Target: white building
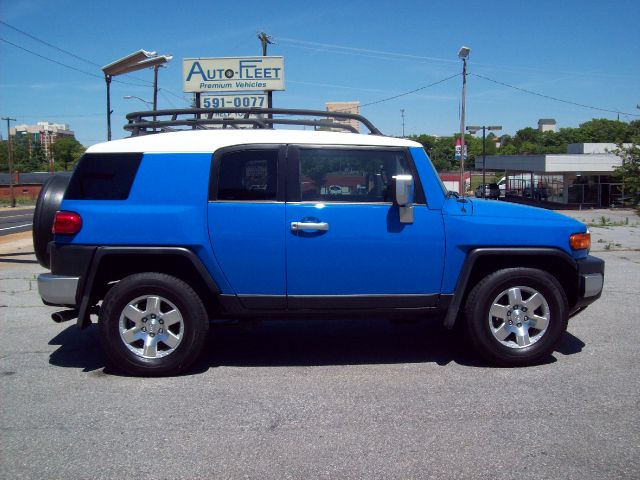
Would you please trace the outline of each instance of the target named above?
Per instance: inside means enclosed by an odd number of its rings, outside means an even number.
[[[613,176],[614,168],[622,165],[622,158],[610,152],[616,149],[616,145],[608,143],[569,144],[567,154],[517,155],[492,155],[486,157],[486,170],[505,171],[507,195],[536,198],[542,200],[564,204],[592,206],[597,207],[611,205],[623,195],[622,185],[619,179]],[[482,170],[482,157],[477,157],[474,168]]]
[[[556,120],[554,119],[539,119],[538,124],[538,128],[540,132],[545,132],[549,131],[554,132],[556,131]]]
[[[74,132],[70,130],[68,124],[59,124],[43,121],[33,125],[29,125],[25,124],[16,126],[10,130],[10,134],[16,137],[16,141],[25,143],[31,153],[34,145],[39,143],[46,157],[49,161],[53,161],[51,146],[58,138],[66,136],[74,136]]]

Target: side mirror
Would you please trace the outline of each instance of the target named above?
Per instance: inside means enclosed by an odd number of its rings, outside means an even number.
[[[393,177],[394,181],[394,201],[399,206],[400,218],[400,223],[413,223],[413,212],[414,190],[414,181],[412,175],[398,175]]]

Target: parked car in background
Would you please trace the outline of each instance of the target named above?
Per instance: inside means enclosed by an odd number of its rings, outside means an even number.
[[[498,184],[494,183],[483,185],[482,184],[477,187],[475,192],[475,196],[479,198],[483,197],[482,191],[484,187],[484,197],[491,199],[498,199],[500,196],[500,190]]]

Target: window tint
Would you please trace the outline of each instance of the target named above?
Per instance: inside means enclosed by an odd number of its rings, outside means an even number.
[[[128,198],[132,185],[143,155],[142,153],[89,154],[82,157],[73,174],[65,194],[65,199],[74,200],[124,200]]]
[[[231,152],[223,155],[220,162],[217,200],[261,201],[275,200],[277,191],[277,170],[278,150],[250,150]]]
[[[392,202],[392,177],[399,174],[411,174],[407,159],[404,152],[362,149],[309,149],[301,148],[299,152],[300,164],[300,192],[302,201],[357,202]]]

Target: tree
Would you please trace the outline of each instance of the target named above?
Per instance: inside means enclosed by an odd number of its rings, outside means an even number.
[[[625,147],[621,144],[618,144],[618,148],[613,152],[622,158],[622,165],[615,168],[614,175],[622,180],[625,196],[630,196],[632,205],[638,206],[640,199],[640,146],[634,144],[629,147]]]
[[[41,171],[46,170],[47,164],[46,158],[43,150],[40,144],[38,143],[33,146],[32,150],[31,155],[27,157],[21,166],[21,171],[26,172]]]
[[[73,136],[66,136],[56,140],[51,147],[54,158],[56,171],[64,171],[73,170],[77,162],[85,151],[85,148]]]
[[[24,172],[28,166],[30,156],[29,153],[28,147],[23,144],[19,143],[12,142],[13,172]]]
[[[2,173],[8,172],[8,150],[7,143],[6,141],[2,141],[1,143],[0,141],[0,172],[4,172]]]
[[[630,125],[622,121],[603,119],[593,119],[587,122],[580,124],[579,129],[585,136],[585,142],[604,143],[619,143],[631,141],[631,132]]]

